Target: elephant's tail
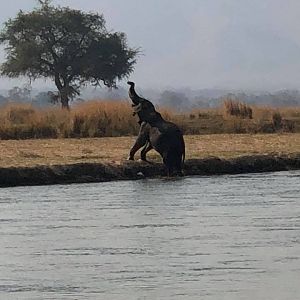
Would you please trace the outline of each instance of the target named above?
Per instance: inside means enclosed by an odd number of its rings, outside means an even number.
[[[183,136],[182,137],[182,147],[183,147],[182,151],[183,149],[182,154],[182,167],[183,167],[185,160],[185,144]]]

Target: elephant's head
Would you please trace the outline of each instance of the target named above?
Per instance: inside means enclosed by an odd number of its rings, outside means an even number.
[[[133,107],[134,112],[134,116],[136,113],[139,117],[141,122],[142,121],[146,121],[147,118],[148,120],[148,115],[153,114],[151,113],[155,112],[155,108],[153,104],[150,101],[140,97],[141,96],[138,96],[135,90],[135,83],[130,81],[126,82],[130,85],[129,92],[129,96],[133,103],[132,107]]]

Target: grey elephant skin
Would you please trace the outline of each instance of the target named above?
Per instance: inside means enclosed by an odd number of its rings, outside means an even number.
[[[133,160],[136,152],[142,147],[144,147],[141,152],[141,159],[146,161],[146,153],[152,149],[156,150],[161,156],[166,167],[168,176],[172,176],[176,175],[183,176],[182,169],[185,157],[185,144],[182,132],[176,124],[164,120],[160,113],[156,111],[154,106],[150,101],[138,96],[135,90],[135,84],[129,81],[128,84],[130,85],[129,92],[129,96],[133,103],[134,114],[138,115],[140,126],[139,134],[135,143],[130,151],[129,159]]]

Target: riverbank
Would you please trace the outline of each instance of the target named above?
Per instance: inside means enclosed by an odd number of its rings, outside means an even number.
[[[116,180],[130,180],[160,176],[165,174],[164,166],[160,163],[160,158],[153,150],[149,154],[149,160],[154,161],[153,165],[137,161],[125,161],[130,148],[136,137],[121,137],[119,138],[70,139],[18,140],[0,141],[0,187],[24,185],[40,185],[97,182]],[[300,134],[280,134],[258,135],[243,134],[239,135],[222,134],[220,135],[195,135],[185,136],[187,155],[184,171],[185,175],[205,175],[279,171],[295,169],[300,169]],[[138,152],[136,158],[140,157]]]
[[[134,180],[146,178],[151,178],[165,175],[165,171],[164,166],[160,163],[149,164],[144,162],[139,162],[125,161],[119,164],[111,163],[83,163],[63,165],[25,167],[20,167],[0,168],[0,186],[3,187],[31,185],[41,185],[60,184],[81,183],[100,182],[118,180]],[[237,174],[259,172],[266,172],[283,171],[300,169],[300,154],[297,155],[287,156],[258,155],[250,156],[245,156],[229,159],[212,158],[200,159],[190,159],[185,162],[184,171],[185,175],[208,175]]]

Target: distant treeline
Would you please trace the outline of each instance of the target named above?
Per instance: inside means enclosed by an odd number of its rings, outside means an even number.
[[[240,101],[249,105],[255,105],[275,107],[288,107],[300,105],[300,91],[296,90],[283,90],[271,93],[267,92],[254,93],[250,92],[234,91],[215,89],[207,89],[193,90],[189,89],[173,90],[166,90],[160,91],[152,89],[138,90],[139,94],[150,100],[159,107],[168,107],[181,112],[187,111],[200,108],[214,108],[219,107],[227,100]],[[0,105],[7,104],[8,102],[27,103],[40,107],[51,106],[57,103],[53,92],[41,91],[32,91],[30,84],[22,87],[14,87],[7,91],[0,93]],[[104,99],[114,101],[128,99],[128,89],[121,87],[117,89],[111,89],[103,88],[99,89],[91,88],[87,88],[83,90],[81,96],[74,102],[82,102],[86,100]]]
[[[50,106],[54,104],[53,99],[53,97],[51,97],[52,93],[50,92],[46,92],[42,91],[34,94],[30,85],[25,85],[21,87],[16,86],[0,94],[0,105],[4,105],[12,102],[15,103],[22,103],[27,104],[29,103],[35,106],[43,107],[44,106]]]
[[[272,93],[264,93],[256,94],[241,92],[231,92],[219,90],[204,90],[203,93],[200,89],[199,91],[187,92],[166,91],[162,92],[156,104],[166,107],[174,108],[180,111],[201,108],[215,108],[220,106],[228,99],[245,103],[249,105],[277,107],[283,107],[300,106],[300,91],[296,90],[284,90]]]
[[[258,105],[275,107],[294,106],[300,106],[300,91],[296,90],[282,90],[275,92],[255,92],[232,91],[221,89],[201,89],[197,90],[187,89],[182,89],[178,90],[172,89],[160,91],[153,89],[138,90],[139,94],[161,107],[168,107],[180,111],[185,111],[200,108],[215,108],[221,106],[225,100],[230,99],[236,101],[240,101],[250,105]],[[114,99],[118,100],[127,98],[128,90],[121,87],[119,89],[110,91],[104,89],[98,90],[95,89],[87,90],[83,93],[83,99]]]

